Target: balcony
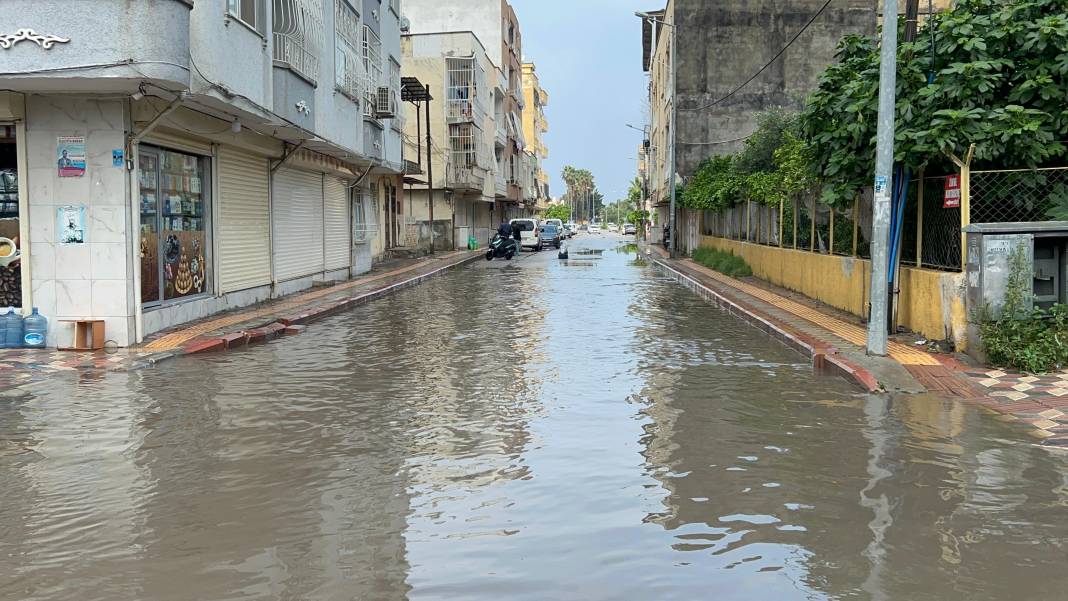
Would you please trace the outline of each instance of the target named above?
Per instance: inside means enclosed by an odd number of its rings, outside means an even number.
[[[472,167],[461,165],[450,165],[447,172],[446,183],[448,187],[458,191],[482,192],[485,182],[485,171],[477,167]]]
[[[37,90],[48,89],[65,92],[109,92],[132,93],[145,81],[152,81],[166,89],[185,90],[190,87],[190,15],[193,3],[186,0],[96,0],[75,2],[3,2],[0,35],[6,35],[8,46],[0,50],[3,60],[2,71],[28,73],[5,78],[2,88],[18,90]],[[80,68],[87,63],[104,65],[91,71]]]

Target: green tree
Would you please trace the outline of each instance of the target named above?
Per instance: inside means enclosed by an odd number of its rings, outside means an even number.
[[[555,204],[548,207],[544,214],[544,219],[559,219],[564,222],[569,221],[571,214],[571,209],[569,206],[562,204]]]

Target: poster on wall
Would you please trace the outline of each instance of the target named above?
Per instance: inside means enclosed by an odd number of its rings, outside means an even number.
[[[84,175],[86,170],[85,137],[81,136],[73,136],[69,137],[58,137],[57,142],[57,164],[59,177],[80,177]]]
[[[58,242],[62,244],[85,244],[85,216],[86,212],[84,204],[77,206],[69,206],[59,207],[57,210],[56,230],[58,234]]]

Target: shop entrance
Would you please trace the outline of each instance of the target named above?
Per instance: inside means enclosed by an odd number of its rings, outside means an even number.
[[[208,251],[207,238],[210,195],[207,184],[207,159],[194,155],[143,146],[139,153],[140,205],[141,235],[140,239],[142,304],[147,308],[205,293],[208,289]]]
[[[14,124],[0,123],[0,308],[22,306],[21,282],[21,245],[19,222],[19,202],[16,129]]]

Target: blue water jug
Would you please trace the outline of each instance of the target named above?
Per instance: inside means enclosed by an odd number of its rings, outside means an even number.
[[[11,312],[10,306],[5,314],[0,315],[0,349],[7,348],[6,334],[7,328],[7,314]]]
[[[23,319],[21,315],[14,311],[14,309],[9,309],[8,313],[4,318],[6,323],[5,332],[5,348],[21,348],[23,341]]]
[[[46,348],[46,343],[48,322],[47,318],[39,314],[38,307],[33,307],[31,315],[25,318],[22,323],[23,327],[23,340],[25,348]]]

